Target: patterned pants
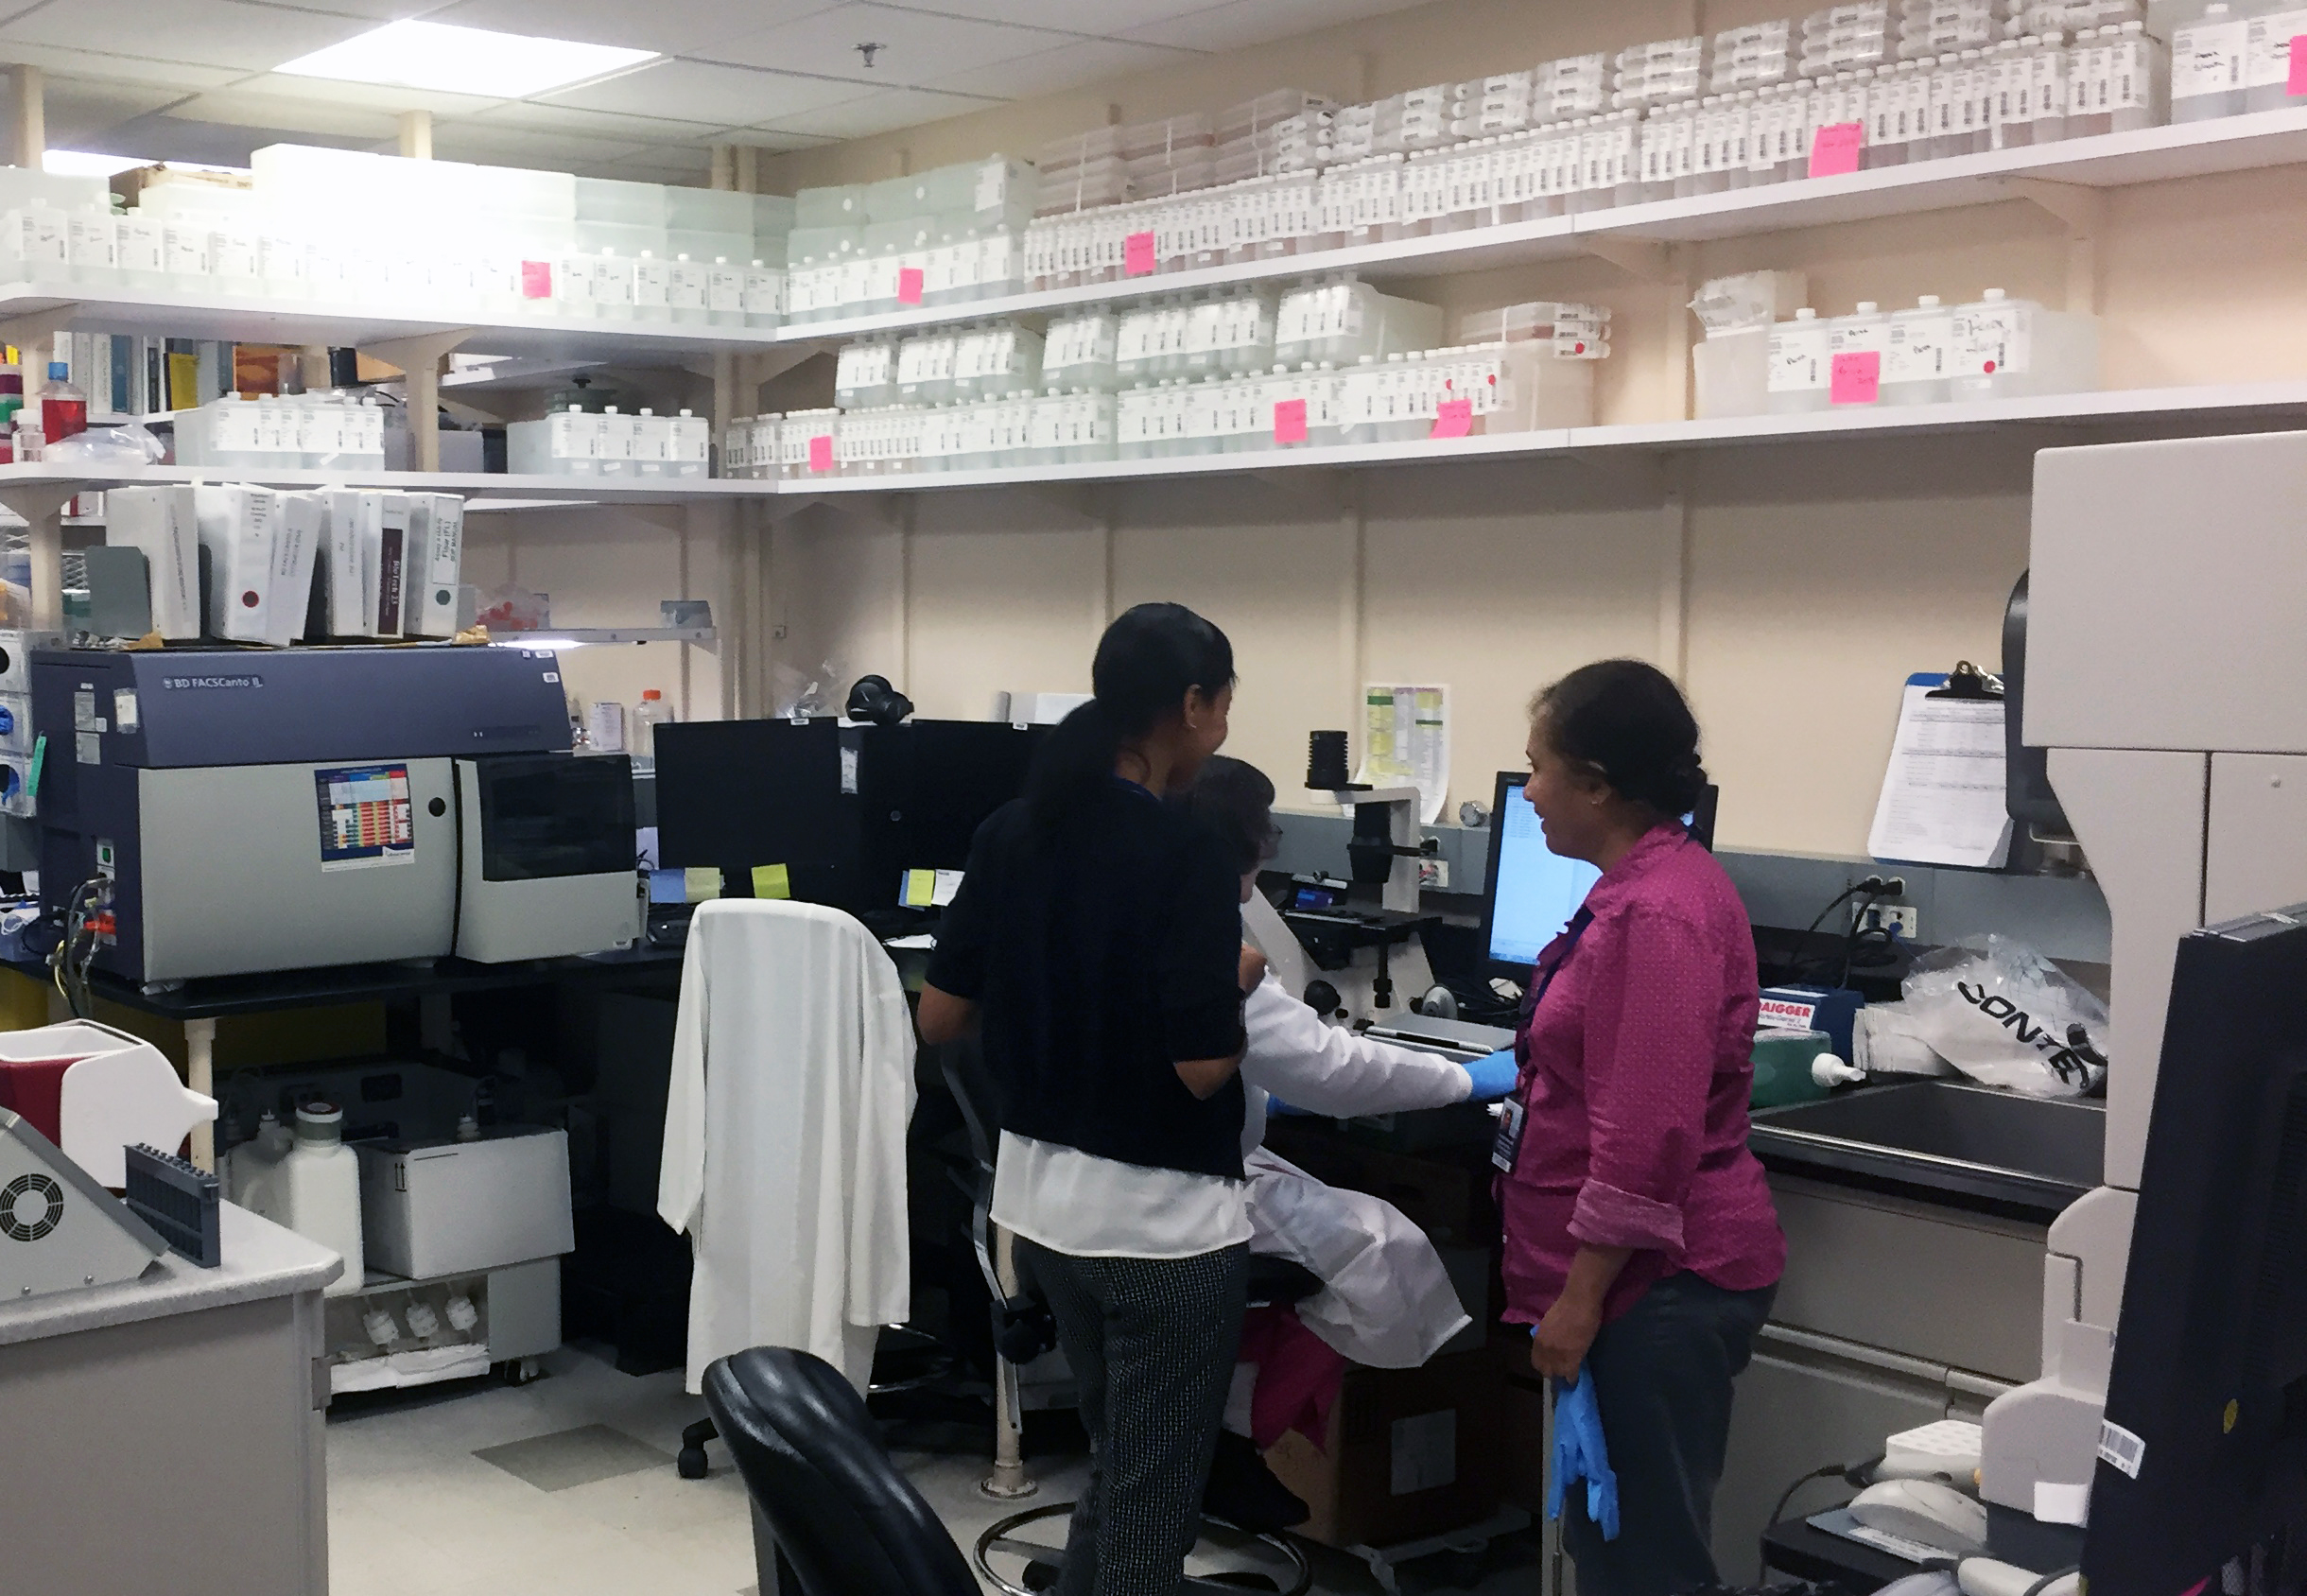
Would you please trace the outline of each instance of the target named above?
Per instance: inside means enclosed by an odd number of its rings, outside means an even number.
[[[1244,1310],[1248,1252],[1241,1246],[1181,1259],[1086,1258],[1057,1253],[1020,1240],[1017,1252],[1024,1270],[1050,1305],[1060,1344],[1076,1377],[1082,1418],[1092,1448],[1091,1473],[1073,1517],[1059,1596],[1176,1596],[1185,1557],[1198,1535],[1200,1504],[1229,1389]]]

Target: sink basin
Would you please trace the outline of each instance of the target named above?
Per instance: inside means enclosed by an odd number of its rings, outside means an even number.
[[[1753,1113],[1750,1144],[1766,1164],[1793,1171],[1810,1170],[1857,1175],[2007,1207],[2048,1221],[2104,1180],[2105,1108],[2098,1101],[2036,1099],[1941,1079],[1851,1090],[1826,1100]]]

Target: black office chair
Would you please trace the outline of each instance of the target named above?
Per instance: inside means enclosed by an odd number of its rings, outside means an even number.
[[[758,1515],[773,1537],[776,1596],[980,1596],[980,1587],[959,1549],[928,1502],[889,1459],[860,1396],[842,1376],[824,1361],[798,1350],[766,1347],[738,1352],[709,1364],[703,1382],[705,1403],[743,1478]]]

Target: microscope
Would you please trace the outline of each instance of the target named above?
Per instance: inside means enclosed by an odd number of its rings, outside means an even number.
[[[1380,889],[1379,909],[1352,905],[1349,889],[1325,884],[1293,884],[1292,900],[1281,917],[1320,974],[1308,980],[1300,996],[1316,1011],[1343,1023],[1367,1026],[1408,1012],[1404,994],[1424,994],[1434,982],[1422,937],[1441,921],[1438,915],[1420,913],[1420,863],[1437,853],[1437,841],[1423,832],[1420,791],[1414,787],[1377,788],[1350,782],[1344,731],[1312,732],[1306,786],[1353,813],[1354,832],[1347,845],[1350,881],[1357,887]]]

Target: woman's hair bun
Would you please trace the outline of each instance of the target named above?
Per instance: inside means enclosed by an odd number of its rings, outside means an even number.
[[[1661,670],[1640,660],[1616,658],[1582,667],[1541,691],[1532,703],[1533,719],[1558,754],[1594,769],[1620,795],[1648,807],[1666,817],[1679,817],[1693,811],[1709,781],[1698,755],[1698,726],[1680,689]]]

